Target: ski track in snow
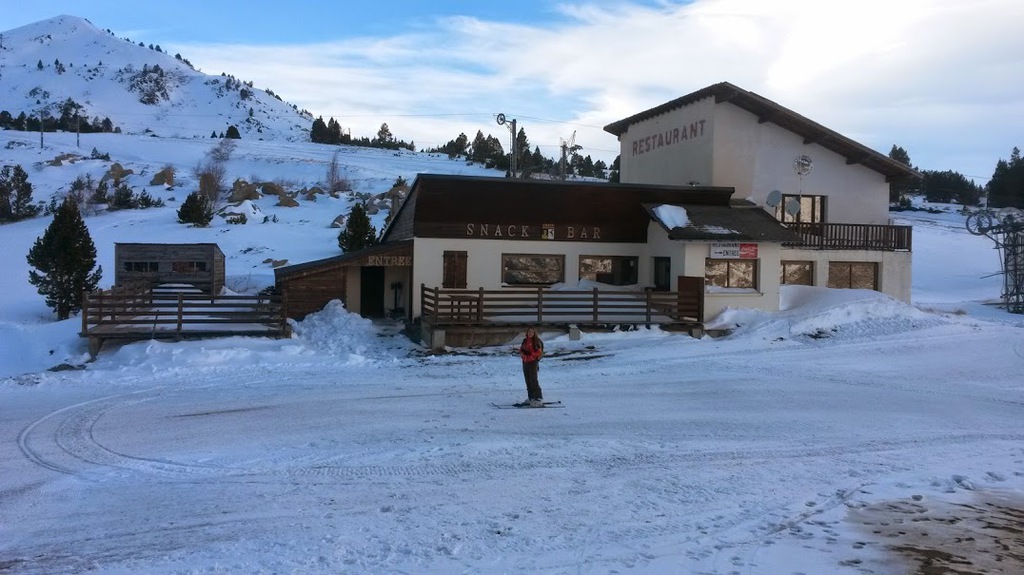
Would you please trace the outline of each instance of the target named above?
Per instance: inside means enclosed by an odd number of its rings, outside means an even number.
[[[784,390],[796,380],[796,395],[812,384],[839,394],[845,388],[917,398],[934,394],[934,388],[855,372],[838,374],[827,365],[804,365],[832,345],[867,353],[900,354],[884,342],[854,340],[831,342],[804,341],[785,352],[789,364],[773,364],[771,347],[739,357],[727,341],[712,350],[706,343],[666,341],[685,353],[651,360],[657,349],[641,353],[598,349],[544,360],[541,383],[567,401],[567,410],[491,413],[485,401],[508,390],[509,359],[501,347],[477,356],[428,357],[402,364],[422,371],[422,381],[446,382],[443,394],[379,387],[386,375],[374,367],[349,378],[366,380],[356,388],[336,389],[326,382],[300,384],[317,369],[295,370],[280,383],[250,374],[220,374],[196,386],[183,375],[134,382],[143,389],[85,401],[52,411],[23,427],[16,441],[23,456],[37,466],[69,477],[81,489],[134,491],[159,484],[196,493],[213,502],[236,486],[258,504],[218,519],[205,509],[182,517],[163,509],[175,521],[151,530],[125,531],[101,522],[96,537],[64,536],[91,550],[88,562],[42,543],[19,549],[16,556],[47,556],[43,563],[7,562],[15,572],[81,571],[172,556],[206,538],[231,546],[240,529],[261,532],[280,522],[310,522],[316,516],[348,537],[335,553],[316,558],[345,571],[474,569],[492,559],[495,572],[521,568],[559,573],[659,568],[680,563],[705,566],[705,573],[758,573],[758,558],[779,543],[835,545],[839,537],[834,516],[886,476],[914,471],[907,463],[941,459],[951,445],[961,452],[995,444],[1020,444],[1024,433],[1008,427],[909,430],[904,436],[873,432],[859,438],[828,434],[804,439],[784,433],[780,443],[765,443],[730,420],[720,429],[686,425],[686,417],[628,423],[628,416],[601,407],[602,395],[623,380],[644,381],[655,396],[732,386],[750,372],[749,361],[761,364],[756,385]],[[941,384],[948,401],[988,404],[1005,416],[1024,414],[1024,402],[991,391]],[[178,429],[205,425],[222,435],[209,458],[174,456]],[[298,437],[319,437],[299,448],[260,433],[243,433],[262,419],[296,421]],[[810,489],[812,495],[779,508],[751,487],[774,483]],[[371,499],[339,513],[322,512],[323,500],[339,489],[352,489]],[[342,407],[353,412],[351,436],[317,427]],[[390,430],[371,414],[398,408],[412,421]],[[262,568],[288,570],[310,566],[263,552]],[[451,523],[446,519],[446,491],[462,509]],[[592,394],[573,399],[572,381],[588,381]],[[956,345],[949,335],[921,333],[935,345]],[[522,559],[524,546],[548,559]],[[593,499],[612,501],[615,510],[589,504]],[[130,435],[161,427],[150,440]],[[687,479],[692,468],[701,468],[699,484]],[[344,516],[355,523],[355,531],[336,523]],[[545,488],[556,485],[565,492],[546,497]],[[249,390],[241,395],[231,387],[244,380]],[[427,493],[421,504],[402,494]],[[539,485],[534,494],[519,482]]]

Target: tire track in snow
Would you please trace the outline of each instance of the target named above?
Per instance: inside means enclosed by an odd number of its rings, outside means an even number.
[[[992,441],[1024,441],[1024,433],[964,433],[916,438],[877,440],[831,445],[806,445],[768,449],[760,445],[744,449],[699,449],[683,450],[658,448],[626,454],[608,452],[604,445],[596,445],[592,453],[581,451],[562,455],[527,458],[510,456],[508,447],[475,454],[472,460],[446,464],[425,462],[423,454],[409,453],[409,464],[373,465],[339,464],[337,453],[326,459],[307,455],[290,458],[256,461],[255,465],[225,466],[191,463],[126,454],[106,446],[97,440],[94,431],[96,424],[113,410],[153,400],[167,393],[165,388],[155,388],[92,400],[60,409],[30,424],[19,434],[18,445],[25,457],[40,466],[64,474],[87,477],[109,476],[111,471],[193,479],[197,476],[284,475],[293,477],[378,478],[454,477],[469,474],[483,475],[540,469],[602,471],[640,467],[669,469],[682,465],[810,459],[893,451],[925,449],[934,446]],[[367,456],[367,451],[340,457],[346,460]]]

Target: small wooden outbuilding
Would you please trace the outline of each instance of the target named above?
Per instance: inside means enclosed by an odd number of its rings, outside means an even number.
[[[149,243],[115,243],[115,283],[116,287],[140,286],[152,287],[164,284],[188,284],[212,295],[220,293],[225,283],[225,255],[216,243],[173,244]]]

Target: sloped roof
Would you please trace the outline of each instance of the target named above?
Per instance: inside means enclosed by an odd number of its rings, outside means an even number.
[[[713,96],[716,104],[729,103],[755,115],[760,123],[770,122],[803,137],[805,144],[817,144],[846,158],[847,164],[860,164],[885,176],[889,180],[921,178],[921,174],[915,170],[878,152],[753,92],[745,90],[728,82],[720,82],[605,126],[604,130],[619,137],[632,125]]]
[[[388,254],[397,252],[406,255],[411,255],[412,241],[398,241],[385,244],[377,244],[358,250],[326,258],[275,268],[275,281],[280,281],[286,279],[293,279],[346,266],[367,256]]]
[[[656,208],[661,204],[644,204],[644,208],[653,220],[659,223],[668,234],[669,239],[719,242],[734,241],[767,242],[786,242],[799,241],[799,237],[796,233],[780,224],[775,218],[760,208],[734,208],[719,206],[695,205],[682,205],[678,206],[686,211],[687,221],[685,226],[675,226],[660,217]]]
[[[626,241],[645,241],[649,216],[641,207],[641,202],[658,202],[729,206],[733,188],[703,186],[699,187],[612,183],[592,181],[560,181],[420,174],[383,238],[384,242],[421,237],[450,237],[452,226],[467,222],[488,222],[496,224],[511,224],[542,221],[546,224],[560,225],[585,223],[600,226],[615,227],[632,238]]]

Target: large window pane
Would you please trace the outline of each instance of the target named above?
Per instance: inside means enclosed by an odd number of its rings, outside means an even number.
[[[707,286],[726,288],[757,288],[757,260],[728,259],[706,259],[705,281]]]
[[[503,254],[502,258],[503,274],[503,283],[510,285],[548,285],[564,281],[564,256],[560,255]]]
[[[638,258],[631,256],[580,256],[580,280],[588,280],[613,285],[633,285],[638,283]]]
[[[842,289],[866,289],[877,290],[877,263],[873,262],[829,262],[829,271],[828,287]]]
[[[780,280],[783,285],[813,285],[813,262],[809,261],[783,261],[781,265]]]
[[[776,218],[784,222],[791,223],[795,222],[808,223],[824,223],[826,218],[825,206],[826,200],[826,196],[816,195],[807,195],[783,194],[782,201],[776,208]],[[791,202],[797,202],[800,207],[800,211],[794,215],[789,214],[786,209]]]

